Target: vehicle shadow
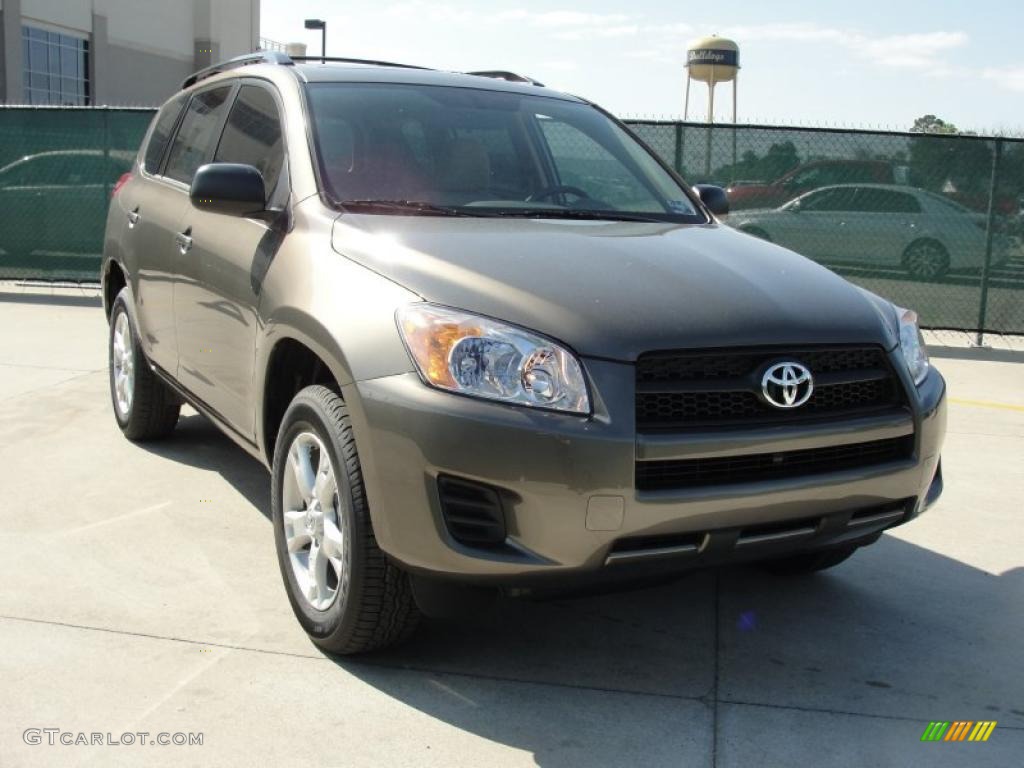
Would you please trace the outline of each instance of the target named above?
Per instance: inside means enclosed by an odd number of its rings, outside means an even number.
[[[574,599],[498,599],[491,607],[459,620],[426,620],[406,645],[362,658],[326,657],[341,669],[414,710],[475,737],[530,753],[538,765],[554,768],[583,765],[683,765],[705,763],[717,728],[720,743],[759,737],[758,708],[781,708],[796,718],[787,738],[796,744],[816,739],[821,722],[808,712],[852,717],[834,724],[830,738],[856,740],[889,722],[906,729],[906,758],[891,756],[893,764],[916,764],[921,730],[929,720],[997,720],[1002,728],[1024,729],[1024,667],[1019,642],[1024,633],[1024,567],[996,575],[888,534],[834,570],[806,578],[777,578],[753,567],[694,572],[661,586]],[[264,515],[269,517],[269,474],[203,417],[190,413],[182,417],[173,440],[145,445],[146,450],[191,466],[215,470]],[[738,712],[716,727],[715,704]],[[988,750],[994,757],[1013,740]]]
[[[270,492],[270,475],[260,462],[253,458],[235,444],[207,419],[190,408],[185,408],[182,413],[172,437],[168,440],[138,443],[140,447],[154,454],[181,464],[206,470],[214,469],[269,521],[271,517]]]
[[[427,622],[408,644],[365,661],[334,658],[335,664],[412,708],[483,738],[531,752],[538,765],[554,767],[581,765],[684,764],[688,745],[677,740],[703,732],[702,746],[709,747],[715,727],[708,716],[715,703],[739,706],[718,739],[744,741],[758,737],[762,708],[785,709],[795,725],[787,737],[793,745],[815,743],[821,720],[806,715],[806,710],[853,715],[835,725],[834,739],[854,741],[891,724],[906,732],[906,758],[891,756],[897,765],[917,763],[920,732],[929,720],[991,720],[1024,729],[1024,672],[1019,639],[1024,633],[1024,567],[996,576],[888,535],[882,540],[832,571],[801,578],[773,577],[754,567],[695,573],[670,585],[627,593],[545,603],[504,600],[483,615],[457,622]],[[419,676],[394,675],[394,668],[417,671]]]

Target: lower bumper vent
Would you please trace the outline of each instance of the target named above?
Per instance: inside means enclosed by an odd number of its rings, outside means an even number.
[[[742,483],[798,477],[867,467],[910,458],[913,452],[914,436],[910,435],[904,437],[811,449],[759,454],[679,460],[643,461],[636,463],[636,488],[642,491],[666,490]]]
[[[495,489],[469,481],[442,476],[437,481],[442,516],[449,532],[455,540],[468,546],[494,546],[503,543],[506,537],[505,517],[500,496]]]

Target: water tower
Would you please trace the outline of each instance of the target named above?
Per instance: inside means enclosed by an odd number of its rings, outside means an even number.
[[[688,119],[688,111],[691,81],[695,80],[708,84],[708,119],[709,127],[707,133],[706,174],[710,174],[711,158],[711,125],[714,121],[714,98],[716,85],[720,83],[733,82],[733,124],[737,119],[737,87],[739,64],[739,47],[734,41],[712,35],[695,41],[687,49],[687,76],[684,107],[684,120]],[[733,130],[733,144],[734,166],[736,150],[735,145],[736,134]]]
[[[733,82],[733,122],[736,122],[737,107],[736,85],[739,67],[739,47],[734,41],[712,35],[693,42],[688,48],[686,65],[688,72],[684,110],[684,120],[688,115],[690,84],[693,79],[708,84],[708,123],[714,123],[714,95],[715,87],[718,83]]]

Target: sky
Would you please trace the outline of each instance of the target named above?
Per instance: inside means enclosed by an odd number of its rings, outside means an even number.
[[[622,117],[677,118],[683,111],[686,47],[694,39],[712,33],[735,40],[741,48],[738,84],[739,121],[776,124],[909,129],[916,117],[933,113],[965,130],[1024,134],[1024,4],[1018,0],[857,0],[733,0],[729,3],[652,0],[519,0],[432,0],[261,0],[261,35],[279,42],[307,42],[310,54],[320,53],[320,33],[303,29],[304,18],[327,19],[328,55],[391,60],[449,70],[505,69],[525,74],[552,87],[586,97]],[[703,119],[707,112],[707,86],[694,82],[691,92],[690,119]],[[716,89],[715,120],[731,119],[731,86],[725,83]]]

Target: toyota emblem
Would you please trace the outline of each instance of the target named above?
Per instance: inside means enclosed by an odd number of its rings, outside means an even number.
[[[799,407],[807,402],[813,393],[813,378],[809,369],[803,365],[795,362],[788,361],[774,364],[769,367],[762,376],[761,387],[764,399],[771,405],[781,409],[787,409]]]

